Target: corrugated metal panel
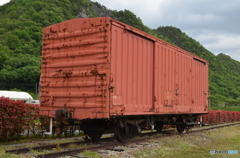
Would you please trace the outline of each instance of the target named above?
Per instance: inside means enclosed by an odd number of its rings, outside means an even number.
[[[153,41],[142,37],[138,35],[125,30],[118,25],[116,26],[112,25],[112,33],[111,66],[111,74],[112,76],[111,81],[111,85],[114,87],[111,94],[111,101],[112,105],[110,109],[111,115],[127,115],[144,114],[153,113],[153,77]]]
[[[163,43],[157,42],[155,50],[156,50],[155,55],[155,98],[156,96],[155,109],[156,113],[164,114],[191,113],[206,113],[207,108],[205,107],[207,102],[207,92],[208,86],[207,75],[208,75],[206,62],[196,60],[186,52],[176,50]]]
[[[202,111],[206,112],[208,108],[208,65],[205,63],[196,59],[197,58],[193,58],[193,71],[192,94],[192,101],[193,105],[197,112]]]
[[[41,84],[41,113],[47,115],[48,115],[47,110],[50,110],[50,115],[54,117],[55,110],[64,108],[72,111],[73,117],[78,119],[95,118],[109,118],[109,101],[108,87],[109,79],[108,75],[110,70],[109,65],[109,54],[110,46],[109,42],[110,30],[109,18],[92,18],[90,19],[75,19],[47,27],[43,31],[42,69]]]

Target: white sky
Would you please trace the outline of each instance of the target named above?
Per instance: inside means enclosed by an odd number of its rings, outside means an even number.
[[[4,4],[9,2],[11,0],[0,0],[0,6]]]
[[[157,28],[160,26],[173,26],[178,28],[184,32],[189,36],[200,42],[204,47],[210,51],[215,54],[222,53],[226,54],[230,56],[234,59],[240,61],[240,0],[229,0],[231,1],[223,0],[93,0],[105,6],[111,10],[122,10],[126,9],[129,10],[142,19],[143,23],[147,26],[151,28]],[[0,0],[0,5],[9,2],[9,0]]]

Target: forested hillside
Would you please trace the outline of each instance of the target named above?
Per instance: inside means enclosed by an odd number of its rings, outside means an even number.
[[[41,32],[42,28],[50,25],[74,18],[80,18],[104,16],[109,16],[151,34],[191,52],[209,61],[210,65],[210,81],[211,99],[212,105],[240,105],[240,62],[233,60],[229,56],[222,54],[216,56],[206,49],[197,41],[189,37],[180,30],[174,27],[160,27],[156,29],[151,29],[144,25],[140,19],[135,14],[128,10],[120,11],[112,11],[96,2],[92,2],[88,0],[11,0],[10,3],[0,6],[0,90],[20,89],[21,90],[30,92],[34,92],[36,86],[39,82],[41,53]]]

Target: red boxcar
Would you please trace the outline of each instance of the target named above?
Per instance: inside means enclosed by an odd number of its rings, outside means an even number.
[[[40,97],[41,107],[41,114],[53,117],[57,117],[56,110],[63,109],[61,113],[67,118],[82,120],[108,119],[131,116],[156,116],[155,121],[159,120],[158,116],[179,116],[183,114],[202,114],[208,112],[208,62],[203,59],[180,48],[155,37],[123,23],[107,17],[91,18],[74,19],[50,26],[43,29],[41,83]]]

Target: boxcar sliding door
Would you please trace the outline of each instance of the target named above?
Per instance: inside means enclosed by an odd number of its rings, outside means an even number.
[[[150,40],[132,32],[124,29],[124,27],[114,22],[112,28],[111,63],[111,79],[110,79],[112,91],[110,93],[112,99],[110,101],[111,105],[110,109],[111,115],[125,115],[148,114],[153,113],[153,47],[154,43]]]

